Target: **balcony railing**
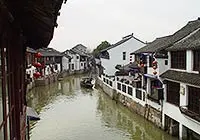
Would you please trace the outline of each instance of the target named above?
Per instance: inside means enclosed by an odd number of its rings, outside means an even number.
[[[192,111],[188,109],[187,110],[187,106],[180,106],[179,108],[182,114],[183,114],[199,122],[200,122],[200,112],[199,114]]]

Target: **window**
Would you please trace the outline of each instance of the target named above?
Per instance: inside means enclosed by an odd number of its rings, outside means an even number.
[[[128,94],[132,96],[133,89],[131,88],[133,87],[128,87]]]
[[[122,85],[122,91],[126,93],[126,85]]]
[[[112,87],[113,84],[111,80],[109,83],[109,85]]]
[[[123,60],[126,60],[126,52],[123,52]]]
[[[149,56],[149,67],[152,67],[153,66],[152,62],[153,64],[153,57],[151,56]]]
[[[197,88],[189,86],[188,87],[189,96],[188,99],[189,97],[188,102],[188,109],[198,114],[200,114],[200,88]]]
[[[120,90],[121,90],[121,84],[119,83],[117,83],[117,89]]]
[[[74,70],[74,64],[72,64],[72,70]]]
[[[168,65],[168,60],[165,60],[165,65]]]
[[[58,70],[58,65],[55,65],[55,70]]]
[[[136,98],[140,99],[141,101],[142,99],[142,91],[137,89],[136,90]]]
[[[83,65],[83,63],[81,63],[81,68]]]
[[[174,104],[178,106],[179,106],[180,100],[180,92],[179,94],[180,90],[180,84],[175,82],[167,81],[167,102]]]
[[[194,56],[193,61],[194,62],[193,69],[195,71],[200,71],[200,50],[196,51],[193,51]]]
[[[178,51],[174,52],[171,52],[171,68],[182,69],[184,69],[185,71],[186,67],[186,51]]]
[[[79,59],[79,56],[77,56],[77,59]]]

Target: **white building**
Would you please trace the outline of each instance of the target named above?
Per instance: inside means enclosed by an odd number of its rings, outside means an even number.
[[[143,70],[143,76],[142,85],[148,95],[146,100],[148,105],[156,109],[162,113],[162,117],[161,121],[163,128],[169,132],[174,135],[179,136],[180,139],[184,138],[189,139],[189,137],[192,139],[199,139],[200,129],[200,120],[199,116],[200,112],[200,93],[200,85],[198,72],[200,67],[199,61],[200,59],[200,52],[196,50],[200,50],[199,44],[200,32],[200,19],[193,21],[191,21],[185,26],[176,32],[172,35],[164,37],[158,38],[144,47],[134,52],[135,56],[135,60],[139,63]],[[195,109],[191,107],[188,109],[189,104],[191,106],[196,106]],[[188,114],[183,112],[191,112]],[[195,116],[195,119],[190,116]],[[195,97],[191,95],[194,93]],[[188,137],[184,135],[189,134]],[[191,102],[195,102],[195,105]]]
[[[169,62],[169,70],[161,75],[164,81],[165,92],[164,90],[165,99],[163,105],[163,120],[162,122],[164,127],[170,126],[170,131],[175,130],[175,133],[178,133],[180,139],[182,138],[195,140],[200,139],[200,76],[199,74],[200,68],[200,21],[199,19],[199,28],[195,30],[186,37],[181,40],[173,45],[172,47],[168,48]]]
[[[58,73],[57,74],[61,72],[62,70],[62,54],[56,50],[52,48],[44,48],[36,50],[42,54],[42,57],[37,60],[41,63],[41,64],[45,66],[41,71],[42,75],[43,76],[45,77],[54,73]]]
[[[72,58],[68,55],[67,54],[63,54],[62,61],[62,70],[65,71],[69,71],[69,65]]]
[[[68,64],[68,69],[73,72],[74,71],[79,71],[80,69],[80,55],[71,50],[65,50],[67,51],[63,52],[64,55],[68,55],[71,59],[68,60]],[[67,64],[63,64],[63,65],[67,65]],[[66,60],[65,62],[67,62]]]
[[[62,53],[65,57],[62,58],[63,62],[63,66],[64,70],[69,70],[73,72],[82,72],[86,70],[88,70],[88,66],[89,62],[88,60],[89,56],[86,52],[87,48],[81,44],[79,44],[77,45],[71,49],[69,50],[67,50]]]
[[[121,41],[117,42],[117,43],[112,45],[106,49],[102,50],[101,53],[100,58],[101,56],[101,63],[104,68],[105,68],[104,73],[107,75],[112,76],[114,75],[116,70],[115,67],[117,65],[122,65],[122,66],[127,64],[130,63],[130,58],[132,62],[135,59],[131,57],[130,54],[132,52],[144,46],[145,44],[144,42],[138,39],[131,34],[132,35],[130,35],[123,37]]]

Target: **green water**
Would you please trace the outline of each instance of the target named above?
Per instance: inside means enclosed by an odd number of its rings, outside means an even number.
[[[80,77],[69,77],[62,81],[63,82],[58,82],[49,86],[36,88],[31,91],[28,95],[28,104],[37,110],[41,118],[41,120],[35,123],[32,123],[31,130],[31,140],[175,140],[175,139],[156,127],[151,123],[148,122],[140,116],[132,113],[121,105],[112,100],[99,89],[89,90],[80,88]]]

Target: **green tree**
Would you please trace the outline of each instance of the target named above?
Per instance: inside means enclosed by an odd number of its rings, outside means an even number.
[[[101,44],[98,45],[97,48],[94,49],[92,53],[93,53],[94,56],[97,56],[101,50],[108,48],[111,44],[107,41],[102,41]]]

